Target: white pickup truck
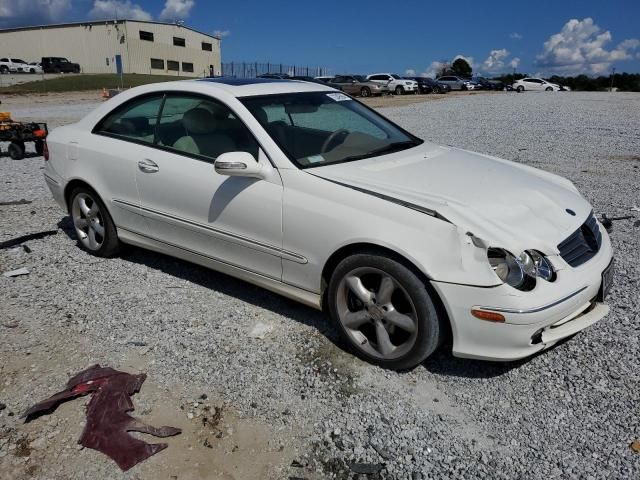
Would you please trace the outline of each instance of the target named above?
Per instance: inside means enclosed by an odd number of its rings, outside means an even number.
[[[29,73],[32,67],[26,62],[20,59],[14,58],[0,58],[0,74],[15,73]]]

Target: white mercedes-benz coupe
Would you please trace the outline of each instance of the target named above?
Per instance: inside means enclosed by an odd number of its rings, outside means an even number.
[[[257,79],[248,80],[217,78],[156,84],[131,89],[108,101],[77,123],[55,129],[47,139],[44,176],[56,201],[71,215],[80,247],[96,256],[113,257],[123,243],[158,251],[218,270],[328,312],[345,341],[360,357],[386,368],[407,369],[419,364],[449,337],[455,356],[509,361],[530,356],[599,321],[609,310],[604,302],[613,274],[612,249],[608,235],[585,200],[570,181],[549,173],[497,158],[422,141],[348,95],[326,86],[300,81]]]

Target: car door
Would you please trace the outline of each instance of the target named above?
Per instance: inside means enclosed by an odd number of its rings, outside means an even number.
[[[539,91],[543,88],[541,88],[542,84],[541,84],[540,80],[534,79],[526,79],[525,81],[527,85],[526,85],[525,89],[535,91]]]
[[[146,156],[139,159],[136,177],[142,212],[147,220],[149,236],[174,247],[181,248],[256,273],[280,280],[282,273],[281,257],[282,237],[282,184],[278,171],[272,167],[268,159],[247,127],[227,106],[213,98],[180,93],[167,93],[156,129],[155,149]],[[215,171],[214,162],[220,154],[232,151],[245,151],[251,153],[264,167],[268,177],[261,179],[220,175]]]
[[[121,105],[104,117],[94,128],[91,134],[86,138],[71,138],[68,147],[68,156],[71,161],[77,161],[77,167],[86,169],[83,175],[95,189],[99,191],[108,207],[117,228],[137,232],[145,230],[146,222],[140,211],[139,196],[135,180],[138,161],[153,154],[154,150],[155,127],[164,96],[163,94],[151,94],[137,97]]]
[[[346,82],[346,77],[342,76],[336,76],[330,83],[330,85],[343,91],[347,91],[346,88],[347,87]]]
[[[359,94],[360,90],[359,85],[358,87],[357,81],[354,77],[346,76],[344,78],[344,84],[343,91],[344,91],[350,94],[355,95]]]

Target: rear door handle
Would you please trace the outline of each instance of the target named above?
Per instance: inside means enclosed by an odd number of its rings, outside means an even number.
[[[156,163],[149,159],[145,159],[138,162],[138,166],[139,170],[145,173],[154,173],[159,171],[159,167]]]

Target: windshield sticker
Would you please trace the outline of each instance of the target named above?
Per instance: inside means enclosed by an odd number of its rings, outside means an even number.
[[[308,162],[311,164],[319,163],[320,162],[324,161],[324,157],[321,155],[315,155],[307,157]]]
[[[339,102],[340,101],[344,101],[351,100],[351,98],[346,95],[342,93],[328,93],[327,96],[335,101]]]

